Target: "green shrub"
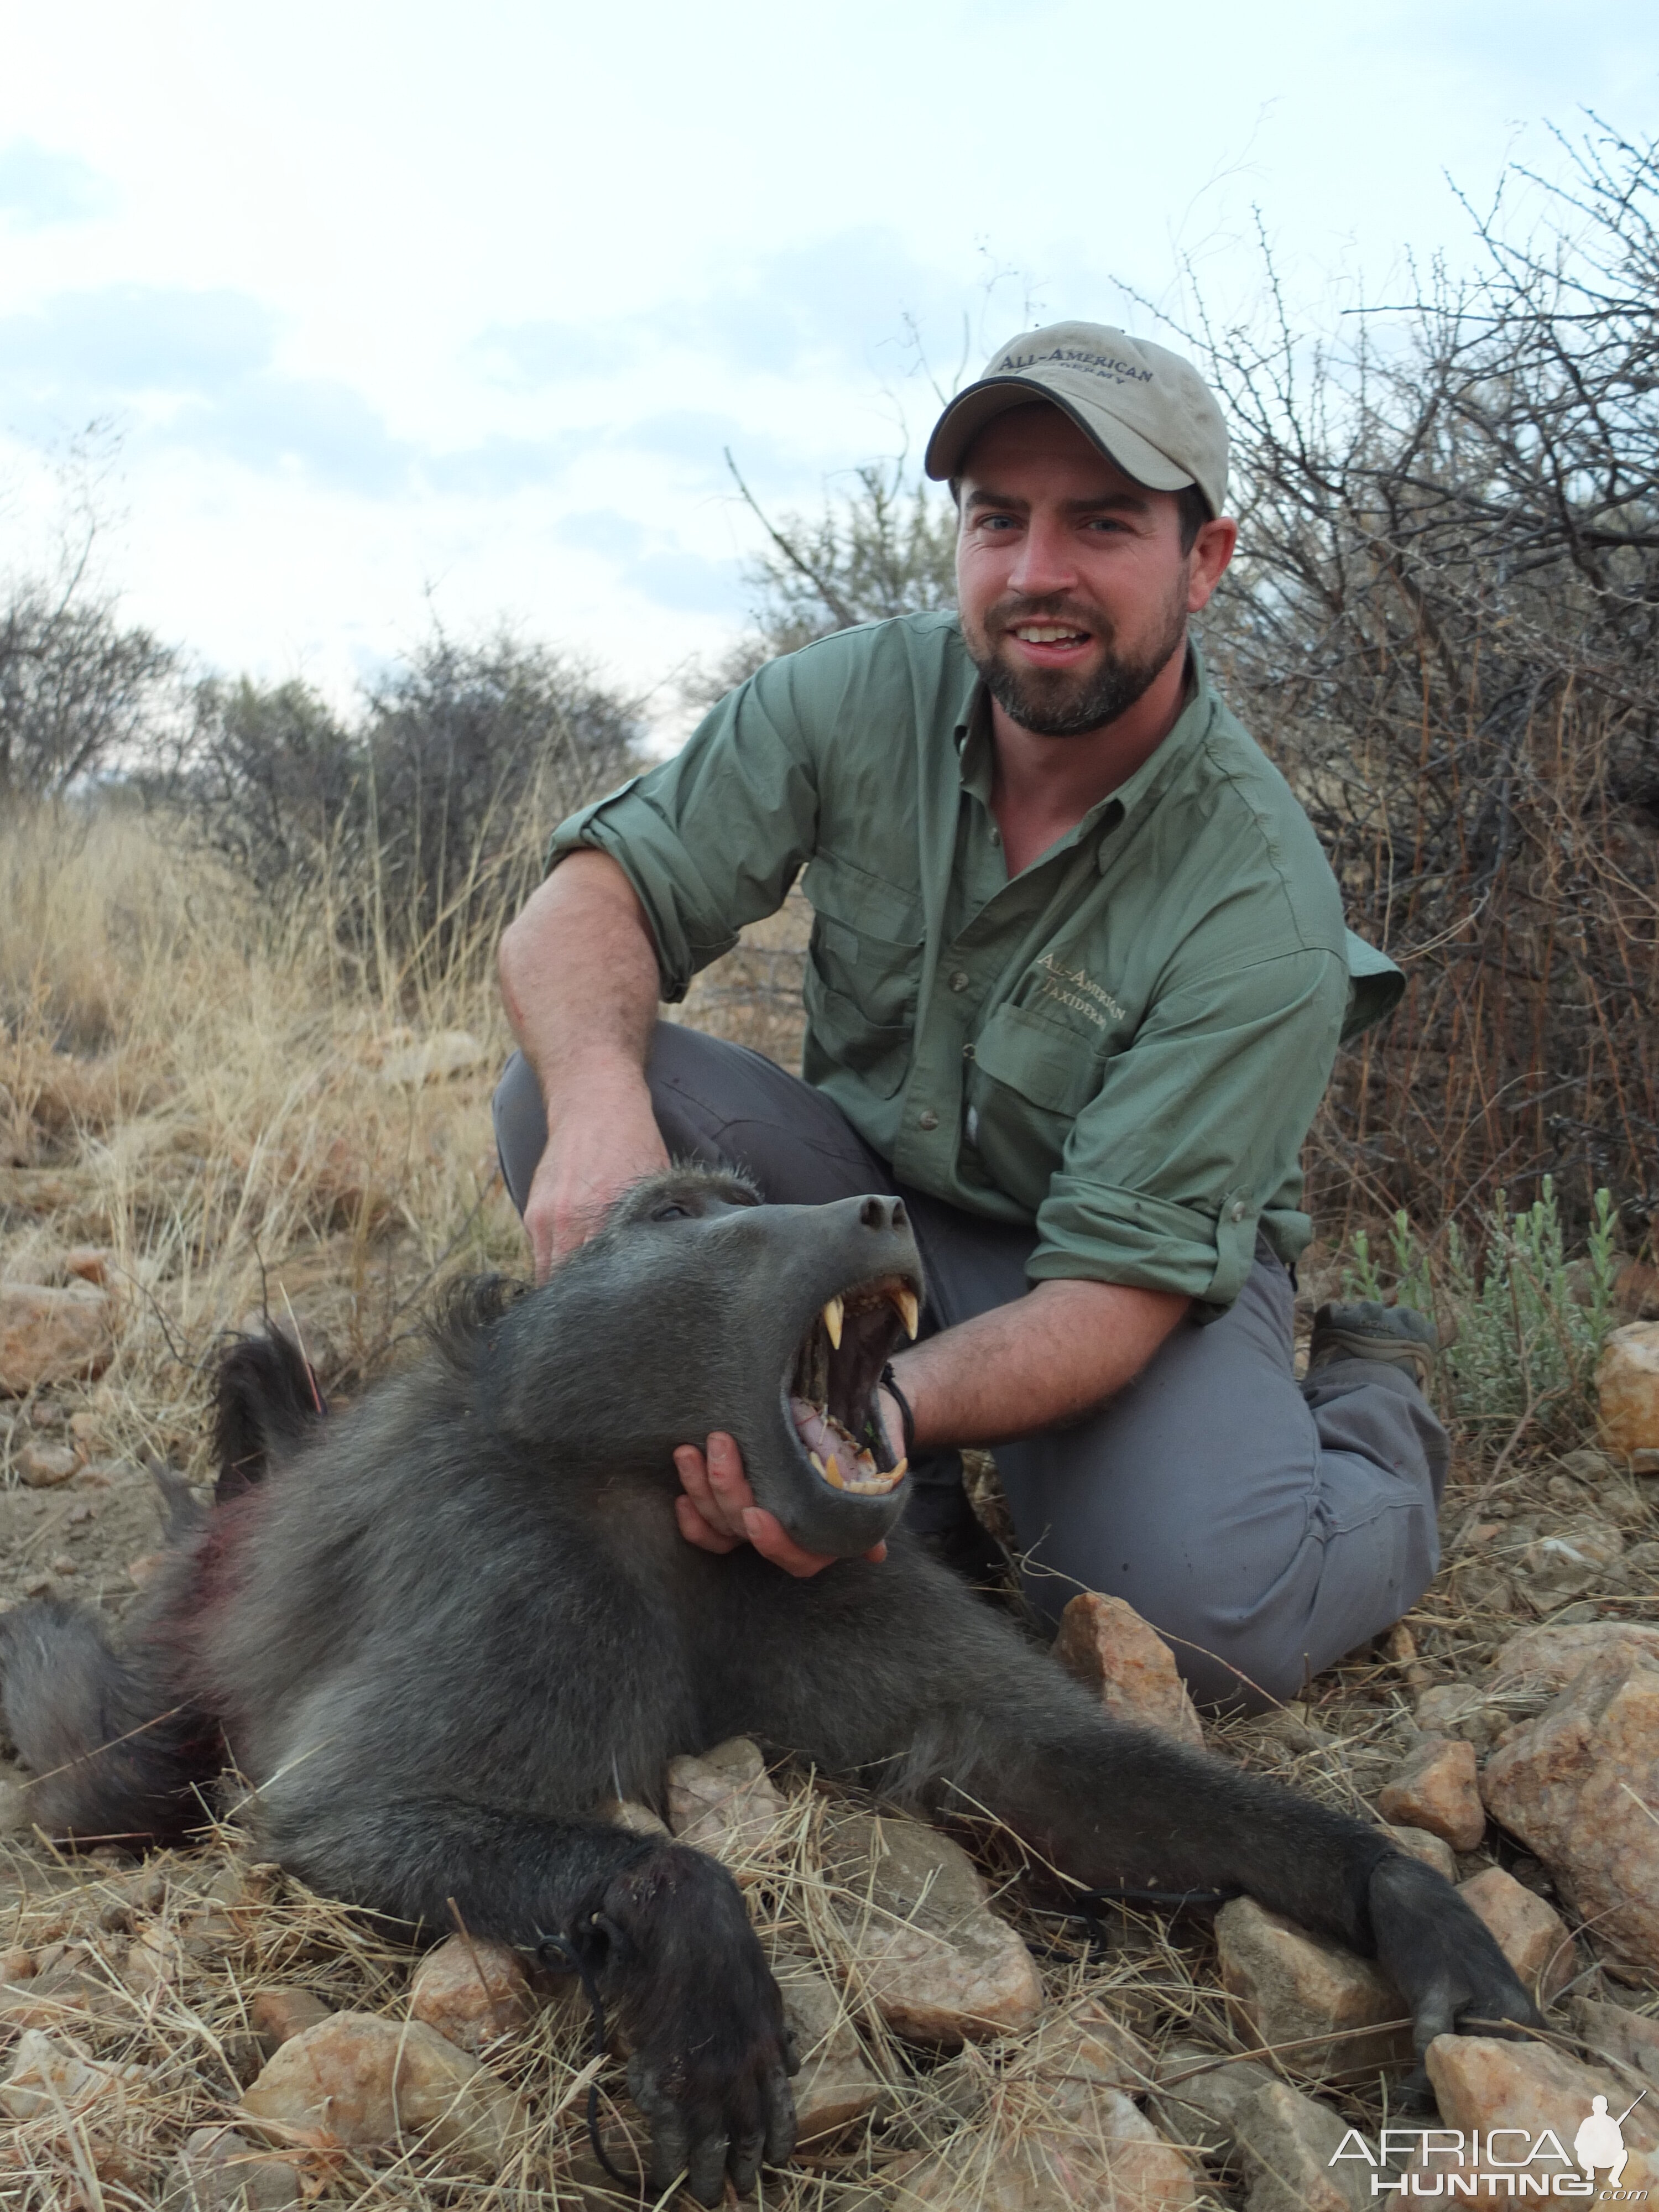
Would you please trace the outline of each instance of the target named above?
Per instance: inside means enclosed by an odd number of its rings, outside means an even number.
[[[1620,1263],[1615,1209],[1607,1188],[1596,1191],[1586,1258],[1568,1261],[1553,1178],[1544,1177],[1540,1198],[1529,1207],[1511,1215],[1504,1192],[1482,1222],[1475,1249],[1453,1223],[1437,1250],[1421,1242],[1403,1210],[1394,1216],[1386,1261],[1378,1259],[1363,1231],[1352,1240],[1352,1264],[1344,1273],[1344,1297],[1396,1301],[1427,1314],[1452,1341],[1441,1357],[1437,1394],[1443,1414],[1461,1426],[1508,1431],[1534,1425],[1545,1437],[1565,1439],[1582,1431],[1593,1411],[1593,1375],[1603,1345],[1617,1318],[1613,1290]]]

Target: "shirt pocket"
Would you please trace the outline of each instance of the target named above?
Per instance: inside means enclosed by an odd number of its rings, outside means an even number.
[[[971,1141],[992,1181],[1035,1216],[1061,1162],[1073,1121],[1101,1089],[1104,1062],[1086,1039],[1017,1006],[1005,1005],[991,1014],[974,1043],[968,1085]]]
[[[875,1096],[890,1097],[901,1086],[908,1069],[915,1029],[922,953],[922,915],[919,897],[826,852],[818,854],[806,870],[802,886],[815,912],[803,992],[809,1024],[803,1068],[809,1080],[818,1081],[836,1067],[852,1072]]]

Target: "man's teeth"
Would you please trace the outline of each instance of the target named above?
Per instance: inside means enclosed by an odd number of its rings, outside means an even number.
[[[844,1304],[842,1297],[837,1294],[828,1300],[822,1309],[822,1317],[833,1349],[839,1350],[842,1341]]]
[[[1080,641],[1087,635],[1070,628],[1048,625],[1027,624],[1015,627],[1014,635],[1023,641],[1037,644]]]

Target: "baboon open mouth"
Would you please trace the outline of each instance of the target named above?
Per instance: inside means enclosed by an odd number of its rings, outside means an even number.
[[[803,1449],[819,1479],[834,1490],[857,1495],[885,1496],[904,1478],[908,1462],[894,1458],[878,1408],[876,1392],[885,1364],[902,1337],[915,1337],[920,1308],[917,1289],[903,1278],[890,1274],[858,1285],[830,1297],[813,1317],[798,1349],[787,1383],[788,1407]]]

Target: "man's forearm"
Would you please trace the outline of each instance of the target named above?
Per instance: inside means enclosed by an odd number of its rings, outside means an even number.
[[[918,1448],[949,1444],[988,1445],[1079,1418],[1099,1407],[1135,1377],[1189,1310],[1189,1298],[1171,1293],[1079,1279],[1038,1283],[1026,1297],[954,1327],[904,1352],[893,1365],[914,1413]]]
[[[574,853],[538,890],[502,938],[498,967],[509,1020],[541,1086],[548,1124],[548,1146],[535,1172],[524,1213],[538,1280],[560,1257],[592,1234],[617,1196],[638,1178],[667,1164],[667,1156],[654,1120],[644,1070],[658,1006],[659,979],[653,942],[634,890],[617,862],[597,852]]]

